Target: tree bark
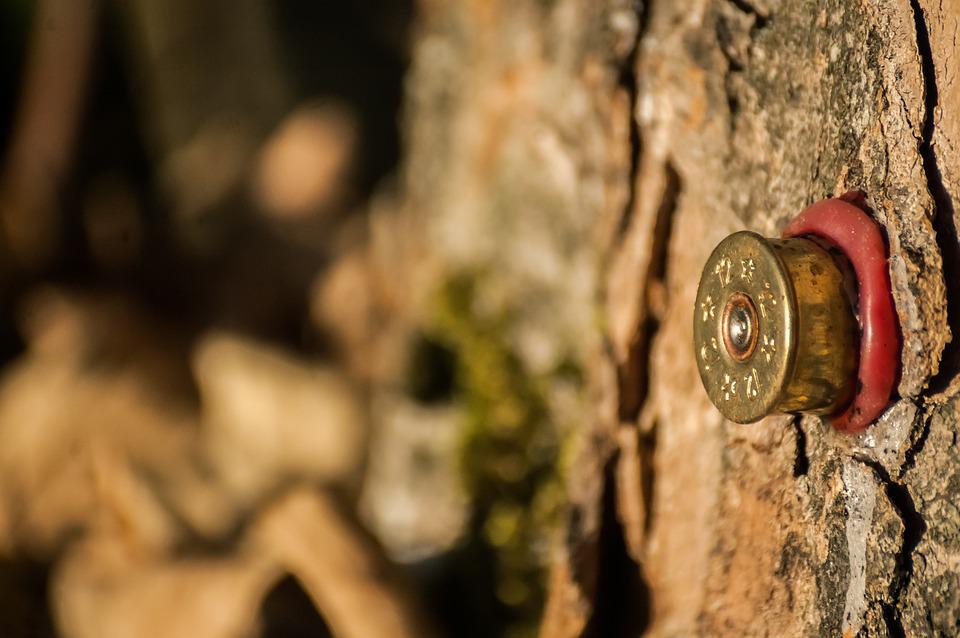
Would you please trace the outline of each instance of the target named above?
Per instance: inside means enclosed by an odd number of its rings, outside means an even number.
[[[831,0],[813,5],[797,0],[653,0],[639,7],[625,1],[490,2],[425,2],[410,84],[404,223],[416,229],[417,290],[432,290],[452,272],[477,272],[479,306],[507,315],[504,331],[523,365],[556,399],[559,361],[575,361],[586,387],[574,404],[548,401],[551,417],[564,436],[567,511],[541,632],[549,637],[645,632],[650,635],[906,636],[955,635],[960,629],[960,509],[960,459],[956,431],[960,394],[957,342],[949,341],[960,323],[960,256],[954,200],[960,184],[960,83],[956,82],[960,4],[954,0]],[[748,427],[725,422],[702,391],[692,350],[691,309],[702,265],[713,246],[729,232],[747,228],[772,237],[808,203],[854,189],[863,189],[890,242],[890,272],[904,339],[899,397],[879,422],[857,437],[836,433],[816,418],[771,417]]]

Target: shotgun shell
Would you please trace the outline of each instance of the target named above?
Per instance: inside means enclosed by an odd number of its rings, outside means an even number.
[[[850,287],[845,265],[812,238],[768,239],[744,230],[728,236],[716,247],[705,265],[697,293],[694,321],[695,351],[701,379],[711,400],[727,419],[739,423],[751,423],[773,413],[806,413],[830,415],[844,408],[856,394],[859,334]]]

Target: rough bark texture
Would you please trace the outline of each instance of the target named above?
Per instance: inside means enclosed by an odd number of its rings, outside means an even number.
[[[406,218],[426,240],[419,244],[418,290],[434,290],[448,273],[466,269],[476,275],[474,313],[503,316],[507,342],[523,366],[555,397],[562,362],[581,370],[586,389],[571,402],[547,402],[564,440],[561,462],[569,503],[560,550],[553,564],[543,634],[553,636],[646,632],[652,635],[955,635],[960,629],[960,543],[957,345],[949,341],[958,321],[960,258],[953,200],[960,187],[960,86],[956,79],[959,3],[921,0],[831,0],[827,2],[718,0],[628,2],[565,0],[554,2],[427,2],[410,85]],[[692,304],[701,267],[712,247],[727,233],[746,228],[774,237],[789,218],[816,199],[861,188],[890,239],[890,270],[904,342],[900,397],[879,422],[857,437],[836,434],[815,418],[772,417],[752,427],[724,422],[701,389],[691,345]]]

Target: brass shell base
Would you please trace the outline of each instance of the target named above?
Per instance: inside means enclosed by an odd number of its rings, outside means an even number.
[[[767,239],[745,230],[729,236],[717,246],[706,263],[698,288],[694,320],[694,340],[700,376],[711,400],[729,421],[748,424],[773,413],[797,413],[830,414],[843,407],[853,396],[857,368],[858,328],[845,288],[844,275],[831,255],[810,239]]]

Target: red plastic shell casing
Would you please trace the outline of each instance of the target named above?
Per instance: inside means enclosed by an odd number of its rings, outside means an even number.
[[[854,191],[837,198],[824,200],[811,205],[790,222],[783,231],[784,238],[812,235],[836,247],[845,254],[855,272],[858,285],[858,319],[861,331],[859,352],[858,381],[854,397],[843,411],[828,418],[833,427],[843,432],[854,433],[861,431],[881,415],[893,396],[900,370],[900,331],[890,284],[887,247],[880,225],[862,209],[863,193]]]

